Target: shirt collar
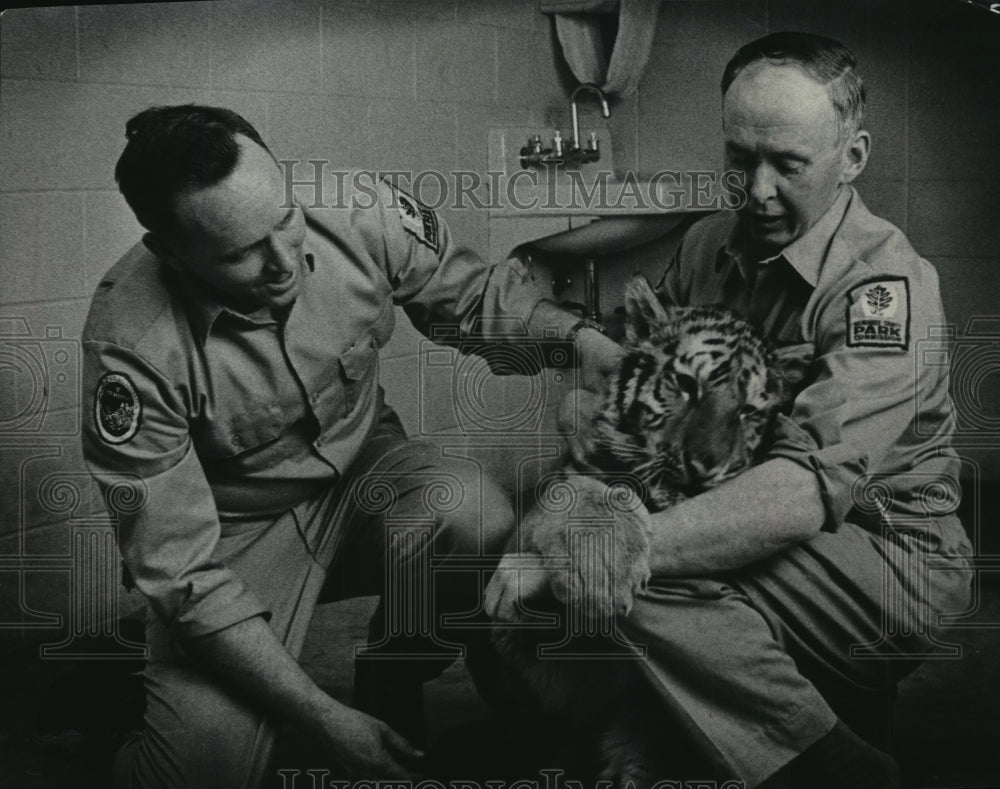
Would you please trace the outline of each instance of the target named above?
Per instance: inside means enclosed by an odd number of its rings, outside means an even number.
[[[815,287],[818,282],[821,269],[831,240],[839,227],[855,193],[853,187],[848,185],[842,189],[831,206],[809,230],[778,253],[759,262],[765,265],[780,258],[785,260],[810,286]],[[717,271],[729,259],[742,264],[742,236],[740,223],[736,221],[717,259]]]
[[[193,320],[197,337],[204,346],[216,320],[224,313],[244,322],[263,323],[272,323],[272,319],[259,320],[256,316],[241,313],[222,304],[213,297],[211,291],[202,283],[195,278],[178,270],[177,275],[183,291],[187,305]],[[307,271],[312,272],[315,268],[313,254],[306,252]]]
[[[210,291],[203,283],[186,273],[178,271],[177,275],[197,337],[204,345],[215,321],[226,308],[212,297]]]

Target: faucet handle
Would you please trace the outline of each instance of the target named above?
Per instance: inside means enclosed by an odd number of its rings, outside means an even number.
[[[596,132],[591,131],[589,135],[589,141],[588,150],[597,152],[599,149],[599,144]]]
[[[563,154],[563,145],[564,141],[559,130],[557,128],[554,132],[553,143],[553,153],[560,158]]]

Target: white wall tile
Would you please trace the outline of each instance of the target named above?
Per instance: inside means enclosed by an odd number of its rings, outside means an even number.
[[[464,100],[486,103],[494,101],[496,44],[493,28],[462,23],[435,22],[419,19],[414,25],[416,84],[416,97],[426,101],[457,101]]]
[[[454,157],[455,139],[455,116],[452,107],[440,103],[440,95],[416,102],[379,100],[373,102],[370,120],[369,142],[372,160],[379,169],[405,171],[415,173],[425,170],[450,171]]]
[[[1000,261],[996,258],[960,258],[935,256],[930,259],[938,274],[947,321],[956,325],[960,334],[964,334],[970,318],[976,316],[991,316],[1000,318],[1000,303],[996,296],[1000,271]]]
[[[315,160],[329,162],[325,169],[335,171],[350,168],[377,167],[378,163],[374,158],[369,133],[369,100],[362,97],[331,95],[320,95],[303,97],[269,93],[267,100],[269,127],[268,145],[278,158],[304,162]],[[303,175],[296,174],[296,178],[305,178],[312,175],[312,167],[307,164]]]
[[[1000,200],[1000,187],[998,183],[950,181],[915,181],[910,183],[908,215],[909,238],[918,252],[925,256],[972,257],[994,257],[1000,254],[1000,224],[996,220],[996,206]]]
[[[317,90],[322,86],[321,19],[322,0],[313,0],[268,2],[261,0],[224,0],[212,5],[211,85],[218,88],[252,90],[270,90],[305,93]]]
[[[81,297],[87,294],[83,270],[83,194],[76,192],[37,192],[33,193],[0,193],[0,249],[4,250],[0,263],[3,280],[3,301],[9,303]]]
[[[327,88],[334,93],[385,98],[416,98],[416,84],[420,77],[415,68],[414,24],[410,18],[402,15],[386,16],[367,9],[356,9],[347,7],[323,14],[323,67]]]
[[[124,126],[129,117],[151,105],[184,103],[190,99],[190,93],[182,89],[154,87],[89,84],[27,80],[5,80],[0,87],[0,187],[4,191],[78,189],[114,189],[113,169],[124,145]]]
[[[105,273],[124,253],[141,240],[144,230],[138,222],[122,196],[118,192],[104,191],[95,191],[83,193],[85,221],[83,251],[85,273],[86,293],[91,293]]]
[[[75,80],[77,75],[76,24],[76,9],[69,7],[47,8],[9,8],[4,11],[0,31],[0,76],[9,77]]]
[[[199,86],[207,84],[209,72],[209,52],[212,47],[211,13],[214,4],[206,2],[146,4],[131,5],[81,6],[79,12],[80,79],[85,81],[182,86]]]

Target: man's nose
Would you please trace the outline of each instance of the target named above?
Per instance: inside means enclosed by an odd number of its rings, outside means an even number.
[[[295,266],[296,259],[292,249],[282,242],[281,238],[271,238],[269,253],[267,257],[267,268],[272,271],[278,273],[284,273],[292,271]]]
[[[776,182],[774,169],[764,163],[751,170],[747,171],[748,189],[749,195],[755,203],[762,205],[768,200],[776,196]]]

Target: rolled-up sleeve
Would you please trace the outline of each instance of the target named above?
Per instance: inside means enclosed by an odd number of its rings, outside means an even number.
[[[913,466],[922,442],[914,429],[921,397],[936,397],[941,389],[940,370],[917,366],[915,337],[926,336],[928,327],[944,321],[933,273],[922,279],[911,276],[907,282],[907,303],[900,305],[899,322],[903,329],[897,343],[878,338],[873,342],[848,342],[849,332],[858,331],[850,309],[860,288],[863,294],[866,282],[851,281],[836,290],[817,314],[815,337],[816,354],[809,384],[797,395],[789,418],[780,418],[770,456],[787,458],[813,471],[819,481],[826,511],[825,530],[836,530],[854,504],[852,491],[861,474],[874,471],[902,472]],[[884,279],[902,283],[904,278],[888,276]]]
[[[818,482],[824,510],[824,531],[835,531],[843,522],[853,503],[851,492],[855,482],[867,469],[869,459],[855,446],[845,443],[821,447],[816,438],[791,419],[783,415],[779,415],[775,426],[774,441],[768,457],[791,460],[814,474]]]
[[[382,181],[379,185],[378,226],[370,226],[372,212],[365,212],[364,222],[369,223],[368,232],[379,237],[371,239],[370,248],[381,249],[383,266],[392,288],[395,302],[403,307],[415,327],[424,334],[433,338],[435,325],[457,327],[457,337],[546,336],[553,328],[561,338],[579,319],[552,304],[542,283],[535,280],[527,266],[515,257],[491,265],[470,249],[456,243],[446,223],[437,212]]]
[[[182,397],[159,371],[134,352],[110,343],[88,341],[84,342],[84,411],[83,448],[88,466],[100,485],[129,474],[137,490],[134,500],[142,505],[118,514],[118,545],[130,575],[157,615],[176,638],[205,635],[267,611],[236,575],[212,557],[221,531],[213,496],[190,438]]]

